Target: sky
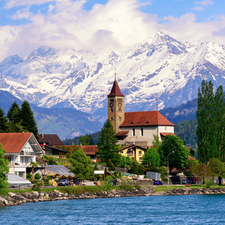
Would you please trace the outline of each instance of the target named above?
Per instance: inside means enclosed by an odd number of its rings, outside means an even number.
[[[97,51],[103,48],[109,48],[120,52],[125,51],[133,47],[140,42],[146,39],[156,31],[161,31],[182,42],[191,42],[200,40],[217,42],[225,45],[225,0],[0,0],[0,62],[7,57],[16,54],[22,58],[28,55],[34,50],[41,46],[46,46],[54,48],[72,48],[79,51]]]

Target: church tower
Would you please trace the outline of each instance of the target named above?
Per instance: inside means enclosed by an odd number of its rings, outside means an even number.
[[[122,94],[115,77],[115,80],[110,93],[108,96],[108,118],[111,122],[116,133],[120,132],[119,131],[119,126],[123,123],[124,119],[124,95]]]

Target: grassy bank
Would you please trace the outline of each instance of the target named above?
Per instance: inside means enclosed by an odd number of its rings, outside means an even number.
[[[84,186],[66,187],[59,187],[45,188],[41,188],[40,191],[48,193],[49,192],[53,192],[54,190],[58,190],[63,193],[67,193],[70,195],[78,195],[86,193],[90,193],[93,194],[108,191],[110,191],[114,189],[117,190],[121,190],[134,191],[132,190],[137,189],[141,188],[141,187],[135,184],[125,184],[123,183],[119,186],[114,186],[110,184],[107,183],[107,184],[99,186]],[[16,193],[23,193],[35,191],[31,189],[23,189],[21,190],[11,190],[11,192]]]
[[[184,185],[177,185],[175,186],[156,186],[155,191],[157,192],[169,190],[174,189],[188,188],[192,189],[203,188],[207,188],[206,185],[191,185],[188,187],[187,187]],[[215,186],[211,186],[210,188],[225,188],[225,186],[213,185]]]

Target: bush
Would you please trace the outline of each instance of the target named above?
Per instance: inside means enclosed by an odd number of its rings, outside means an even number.
[[[26,176],[27,179],[31,179],[32,177],[32,176],[29,172]]]
[[[32,189],[34,191],[41,191],[40,186],[41,188],[41,183],[38,181],[34,181],[33,183],[34,185]]]
[[[109,176],[106,176],[105,180],[108,181],[113,180],[113,177],[108,175]]]
[[[38,173],[36,173],[34,177],[35,179],[39,180],[40,178],[40,174]]]
[[[212,179],[207,179],[206,182],[206,187],[209,188],[214,185],[214,180]]]

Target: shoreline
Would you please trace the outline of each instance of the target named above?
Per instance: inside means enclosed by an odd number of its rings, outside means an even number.
[[[194,189],[185,187],[183,188],[166,190],[162,191],[156,192],[154,187],[141,187],[140,189],[132,188],[132,190],[125,190],[115,189],[108,191],[104,191],[93,193],[89,193],[87,192],[79,194],[74,195],[70,195],[67,193],[63,193],[56,189],[50,192],[39,191],[41,192],[36,191],[21,193],[15,193],[9,192],[7,196],[0,196],[0,207],[18,205],[23,203],[45,201],[69,200],[74,199],[83,199],[106,198],[130,197],[147,196],[152,196],[175,195],[202,195],[206,194],[210,195],[215,194],[225,194],[225,188],[198,188]]]

